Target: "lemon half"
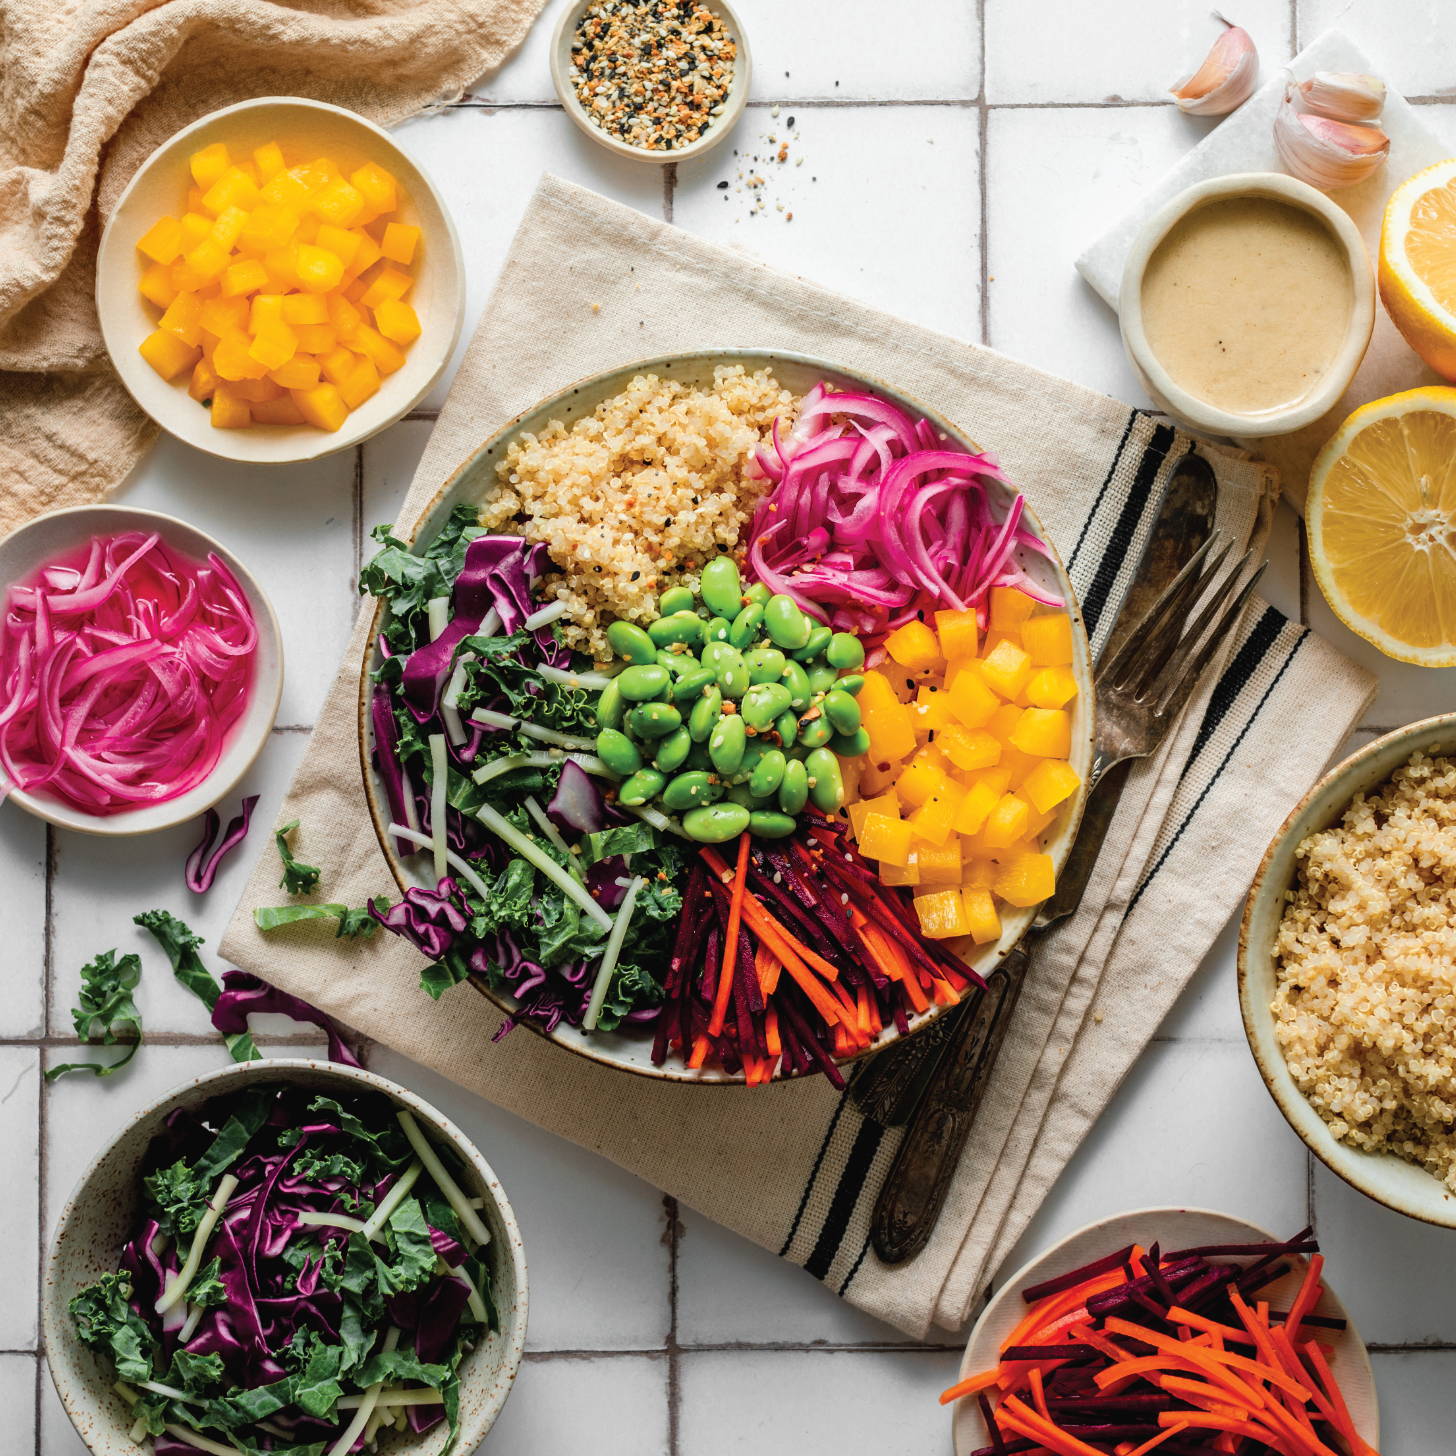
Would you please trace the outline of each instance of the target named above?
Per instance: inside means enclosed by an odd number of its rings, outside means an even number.
[[[1394,658],[1434,667],[1456,665],[1456,388],[1432,386],[1393,395],[1358,408],[1323,448],[1312,469],[1305,517],[1315,578],[1334,612],[1346,625]]]
[[[1380,241],[1378,281],[1381,298],[1394,323],[1417,354],[1442,377],[1456,381],[1456,157],[1427,168],[1409,178],[1394,191],[1385,210]]]

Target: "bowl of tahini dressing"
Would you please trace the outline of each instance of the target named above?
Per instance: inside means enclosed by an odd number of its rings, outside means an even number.
[[[1124,272],[1119,308],[1124,346],[1152,396],[1168,413],[1207,433],[1249,437],[1290,433],[1316,420],[1332,407],[1353,378],[1368,345],[1374,321],[1375,291],[1372,269],[1363,241],[1348,215],[1319,191],[1294,178],[1274,173],[1243,173],[1203,182],[1181,193],[1149,220],[1133,244]]]

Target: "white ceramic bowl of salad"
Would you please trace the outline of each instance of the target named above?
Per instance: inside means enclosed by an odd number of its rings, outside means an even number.
[[[424,1159],[412,1184],[408,1169],[390,1184],[405,1183],[400,1228],[415,1224],[414,1213],[442,1200],[452,1210],[465,1205],[453,1222],[456,1233],[482,1222],[489,1241],[481,1247],[467,1233],[461,1243],[473,1251],[462,1270],[487,1268],[495,1323],[458,1361],[458,1435],[452,1448],[454,1456],[468,1456],[491,1428],[511,1389],[525,1347],[528,1281],[522,1241],[509,1201],[484,1156],[447,1117],[404,1087],[365,1070],[313,1059],[267,1059],[229,1066],[191,1080],[142,1110],[98,1155],[60,1214],[45,1269],[41,1316],[48,1365],[63,1406],[92,1456],[135,1456],[140,1448],[131,1433],[138,1414],[134,1396],[150,1394],[140,1384],[127,1386],[128,1398],[119,1393],[111,1343],[103,1354],[82,1343],[68,1306],[79,1293],[119,1268],[124,1244],[137,1234],[143,1203],[141,1176],[156,1139],[167,1131],[169,1119],[178,1119],[189,1158],[208,1146],[187,1119],[215,1098],[237,1099],[223,1109],[241,1111],[251,1090],[277,1085],[330,1098],[368,1114],[370,1098],[386,1114],[366,1124],[370,1133],[387,1132],[411,1166]],[[207,1279],[210,1259],[199,1257],[197,1274],[172,1309],[195,1319],[191,1343],[225,1342],[228,1323],[247,1341],[247,1309],[256,1309],[230,1282],[220,1304],[204,1308],[186,1298]],[[321,1201],[315,1194],[290,1191],[290,1171],[302,1185],[327,1178],[325,1171],[300,1172],[303,1152],[272,1163],[273,1171],[253,1177],[273,1229],[309,1222],[297,1212]],[[448,1424],[442,1421],[428,1430],[398,1432],[381,1424],[380,1448],[400,1456],[442,1456],[448,1445]],[[239,1225],[249,1224],[247,1157],[232,1163],[229,1174],[207,1173],[199,1185],[236,1197]],[[407,1323],[397,1293],[377,1321],[361,1330],[368,1358],[377,1358],[392,1339],[388,1326]],[[182,1248],[195,1240],[180,1233],[174,1242],[153,1240],[163,1267],[155,1282],[166,1298],[179,1271]],[[401,1269],[408,1267],[408,1232],[396,1243],[394,1216],[388,1217],[385,1238],[370,1238],[376,1257]],[[329,1335],[324,1345],[349,1344],[348,1316],[320,1302],[312,1307]],[[332,1414],[338,1426],[357,1420],[369,1393],[352,1390],[343,1374],[344,1402]],[[380,1398],[398,1402],[401,1389],[431,1390],[396,1367],[384,1380]],[[264,1315],[273,1322],[267,1353],[276,1356],[289,1339],[279,1333],[286,1317],[299,1329],[309,1328],[306,1315]],[[235,1449],[210,1427],[198,1449],[226,1453]],[[230,1221],[225,1214],[222,1231],[208,1231],[204,1256],[222,1248]],[[415,1131],[388,1127],[387,1110],[391,1104],[397,1119],[407,1112]],[[402,1402],[387,1407],[394,1416],[437,1403],[422,1399],[413,1407]],[[430,1158],[438,1160],[453,1188],[435,1182]],[[241,1171],[245,1180],[239,1193],[224,1189],[226,1179]],[[428,1212],[429,1228],[451,1221],[452,1213]],[[343,1214],[341,1240],[359,1236]],[[274,1421],[295,1418],[288,1406],[270,1412]],[[433,1278],[444,1265],[434,1265],[426,1291],[448,1281]],[[432,1239],[421,1246],[425,1256],[443,1247]],[[327,1110],[309,1114],[316,1123],[329,1120]],[[429,1155],[412,1156],[422,1137]],[[404,1349],[411,1350],[412,1329],[401,1336]],[[321,1275],[315,1289],[326,1290],[329,1278]],[[176,1329],[176,1312],[163,1319]],[[423,1328],[431,1317],[415,1313]],[[159,1159],[164,1167],[175,1146]],[[256,1136],[268,1138],[272,1123]],[[333,1181],[348,1187],[346,1174]],[[397,1143],[403,1131],[410,1144]]]
[[[0,599],[14,586],[30,584],[45,567],[83,554],[91,541],[134,533],[157,536],[162,548],[198,566],[215,554],[232,577],[251,616],[257,640],[251,656],[251,677],[239,713],[227,727],[216,762],[198,782],[169,797],[98,814],[44,787],[11,789],[8,801],[59,827],[102,836],[131,835],[165,829],[188,822],[227,795],[248,772],[269,738],[280,702],[284,669],[281,631],[268,597],[242,562],[217,541],[189,523],[163,513],[108,503],[65,508],[30,521],[0,541]],[[8,693],[11,674],[5,646],[0,643],[0,692]],[[83,683],[76,694],[62,701],[78,701],[85,695]],[[0,701],[0,723],[9,703]]]
[[[994,443],[976,444],[965,430],[899,389],[853,370],[792,352],[761,349],[737,349],[692,352],[635,362],[580,381],[518,416],[489,438],[448,479],[424,515],[409,546],[423,553],[460,504],[484,501],[496,488],[496,464],[521,433],[538,433],[552,420],[569,426],[627,387],[636,375],[650,374],[696,387],[710,384],[717,367],[741,365],[749,371],[770,368],[781,385],[798,397],[822,381],[835,390],[870,392],[929,424],[940,437],[973,453]],[[1016,559],[1037,587],[1063,601],[1073,621],[1073,664],[1079,692],[1070,704],[1071,762],[1084,784],[1066,802],[1042,846],[1059,874],[1074,839],[1090,767],[1094,702],[1090,653],[1071,581],[1053,548],[1045,554],[1018,551]],[[562,1020],[547,1033],[528,1017],[521,1024],[590,1059],[647,1076],[696,1083],[742,1083],[744,1075],[710,1067],[691,1067],[675,1053],[659,1064],[652,1060],[652,1037],[630,1029],[586,1032]],[[381,660],[377,645],[383,603],[361,667],[359,715],[363,783],[382,852],[402,892],[412,888],[435,889],[429,855],[401,855],[389,830],[389,791],[374,763],[373,674]],[[1018,908],[1003,906],[1000,937],[978,948],[972,966],[984,976],[1018,943],[1035,917],[1036,907]],[[470,983],[508,1014],[515,1008],[510,997],[490,988],[478,974]],[[1016,492],[1010,487],[992,481],[987,493],[1003,513]],[[1023,520],[1030,533],[1045,543],[1049,537],[1027,501]],[[912,1030],[927,1024],[946,1008],[934,1003],[908,1020]],[[878,1050],[899,1036],[891,1023],[868,1050]]]

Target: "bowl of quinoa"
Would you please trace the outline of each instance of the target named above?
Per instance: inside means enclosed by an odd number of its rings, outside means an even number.
[[[1456,1229],[1456,715],[1445,715],[1407,726],[1369,744],[1329,773],[1293,812],[1269,849],[1246,904],[1239,946],[1239,991],[1245,1030],[1259,1070],[1286,1119],[1326,1166],[1369,1197],[1413,1218]]]
[[[576,0],[563,11],[552,38],[550,60],[553,83],[566,114],[588,137],[618,154],[663,164],[698,156],[720,143],[740,116],[747,101],[752,63],[740,21],[724,0]]]

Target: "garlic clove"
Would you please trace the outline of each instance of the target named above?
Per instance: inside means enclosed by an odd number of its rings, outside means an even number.
[[[1319,71],[1298,86],[1304,110],[1316,115],[1344,122],[1373,121],[1381,115],[1386,97],[1386,85],[1377,77],[1368,74]]]
[[[1386,160],[1391,142],[1384,132],[1372,125],[1353,124],[1297,110],[1288,92],[1274,121],[1274,141],[1284,166],[1295,176],[1326,191],[1358,183],[1373,174]]]
[[[1253,91],[1258,78],[1258,57],[1254,41],[1247,31],[1224,20],[1225,28],[1198,69],[1171,88],[1171,94],[1181,111],[1195,115],[1218,116],[1227,114],[1243,103]]]

